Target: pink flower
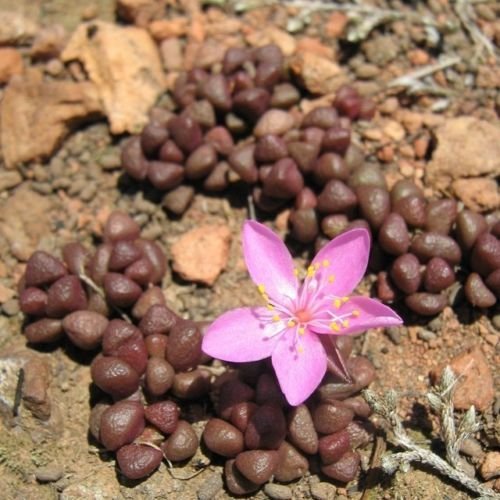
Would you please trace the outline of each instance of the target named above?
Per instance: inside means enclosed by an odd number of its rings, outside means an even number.
[[[261,360],[270,356],[282,391],[291,405],[299,405],[310,396],[320,383],[327,369],[327,336],[343,335],[359,333],[369,328],[402,324],[401,318],[387,306],[367,297],[350,295],[364,275],[368,262],[370,247],[370,235],[366,229],[353,229],[342,234],[322,248],[307,269],[305,280],[301,284],[290,254],[281,239],[265,226],[254,221],[246,221],[243,231],[243,250],[248,271],[267,305],[263,307],[239,308],[225,313],[209,326],[203,338],[202,350],[212,357],[231,362],[245,362]],[[344,367],[338,366],[339,373]]]

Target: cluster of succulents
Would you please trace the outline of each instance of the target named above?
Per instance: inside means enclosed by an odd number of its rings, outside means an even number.
[[[339,90],[334,105],[317,108],[303,116],[296,107],[302,97],[300,87],[290,82],[284,56],[276,45],[268,45],[257,49],[233,48],[227,50],[220,73],[211,74],[203,70],[195,69],[179,76],[172,94],[178,108],[176,113],[159,108],[153,110],[150,122],[139,135],[129,139],[124,146],[122,154],[122,166],[131,178],[148,184],[161,191],[167,191],[162,202],[166,209],[178,215],[186,211],[196,186],[207,191],[221,191],[237,180],[250,185],[256,206],[265,211],[274,211],[295,200],[299,208],[308,204],[309,190],[305,186],[312,181],[319,190],[332,178],[347,180],[351,163],[359,158],[359,152],[350,147],[351,131],[351,120],[371,117],[374,112],[374,104],[348,85]]]
[[[115,451],[119,469],[128,479],[140,479],[154,471],[165,458],[171,462],[182,462],[192,457],[198,448],[199,443],[197,435],[190,423],[181,418],[182,402],[203,398],[208,395],[211,386],[209,370],[203,368],[201,348],[201,324],[184,320],[170,310],[163,302],[152,305],[140,319],[137,326],[120,319],[110,321],[103,335],[102,352],[92,361],[91,374],[93,382],[103,393],[102,397],[92,410],[90,420],[90,430],[95,439],[110,451]]]
[[[287,403],[266,361],[237,365],[237,370],[227,372],[216,381],[214,390],[216,415],[207,422],[202,435],[203,443],[209,451],[225,460],[224,470],[227,488],[232,494],[240,495],[255,492],[272,477],[277,481],[286,483],[300,478],[310,470],[321,472],[331,479],[345,483],[355,479],[359,471],[360,455],[356,450],[368,444],[373,436],[368,418],[371,413],[370,407],[358,393],[372,381],[375,375],[374,368],[365,357],[352,357],[346,362],[353,381],[349,385],[333,374],[328,374],[320,386],[304,404],[292,407]],[[339,337],[338,347],[346,358],[352,349],[352,337]]]
[[[368,224],[372,231],[375,242],[372,248],[372,269],[378,272],[377,289],[378,297],[385,302],[393,302],[403,297],[407,308],[420,315],[431,316],[442,311],[450,301],[446,291],[457,282],[464,282],[464,297],[471,305],[482,308],[494,306],[500,293],[500,223],[494,218],[488,218],[467,209],[458,210],[458,203],[452,199],[440,199],[426,200],[421,190],[411,181],[403,180],[397,182],[389,193],[385,187],[368,185],[357,188],[358,206],[363,220],[359,223]],[[337,225],[343,216],[331,215],[332,219]]]
[[[495,304],[500,292],[500,261],[499,220],[461,209],[453,199],[426,199],[421,189],[410,180],[398,181],[389,192],[385,177],[378,164],[365,162],[361,149],[351,142],[351,120],[372,118],[374,111],[373,103],[346,85],[339,90],[332,106],[320,106],[303,115],[296,107],[302,96],[300,87],[290,81],[286,68],[286,61],[278,47],[270,45],[257,49],[232,48],[227,50],[220,72],[212,74],[199,69],[180,75],[172,95],[178,107],[177,113],[157,108],[141,134],[129,139],[122,150],[122,165],[130,177],[166,192],[162,202],[166,209],[178,215],[186,210],[197,188],[209,191],[222,191],[236,180],[248,185],[257,208],[264,212],[274,213],[286,206],[291,207],[289,222],[292,237],[303,244],[315,243],[317,248],[340,233],[357,226],[370,228],[376,243],[373,248],[372,269],[378,272],[378,297],[389,304],[401,299],[411,311],[426,316],[438,315],[449,302],[444,291],[457,281],[464,283],[465,297],[472,306],[487,308]]]
[[[64,333],[79,348],[90,350],[100,347],[109,317],[118,314],[126,315],[128,311],[135,317],[154,299],[154,290],[158,291],[156,295],[161,295],[161,289],[153,286],[161,283],[167,268],[166,256],[160,246],[153,241],[140,238],[140,226],[125,213],[115,211],[110,216],[104,229],[103,242],[92,252],[79,242],[69,243],[62,248],[62,259],[43,251],[37,251],[29,258],[24,275],[19,284],[20,308],[28,318],[24,331],[27,340],[34,344],[56,342]]]
[[[80,350],[96,352],[91,367],[94,403],[89,420],[90,433],[103,448],[114,453],[121,473],[131,480],[143,479],[156,470],[163,461],[184,463],[196,454],[200,444],[199,436],[192,425],[188,409],[190,402],[204,400],[217,416],[209,418],[201,437],[209,454],[226,458],[225,474],[227,489],[236,494],[253,492],[273,477],[279,481],[288,482],[303,476],[319,456],[324,475],[346,483],[358,474],[359,456],[355,450],[370,442],[371,432],[367,421],[370,411],[363,399],[355,395],[374,379],[374,369],[366,358],[350,357],[352,338],[339,336],[338,347],[346,358],[352,381],[348,384],[330,374],[306,404],[295,407],[288,405],[267,362],[256,362],[213,370],[212,365],[221,363],[202,353],[202,337],[206,324],[183,319],[168,307],[160,285],[168,263],[161,247],[152,241],[141,238],[139,226],[123,212],[113,212],[106,223],[103,233],[103,242],[92,252],[79,243],[71,243],[61,248],[62,259],[42,251],[35,252],[28,261],[20,287],[21,308],[27,318],[24,333],[30,344],[56,343],[64,334]]]

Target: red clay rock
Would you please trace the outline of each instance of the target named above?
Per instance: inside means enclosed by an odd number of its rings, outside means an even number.
[[[22,73],[23,69],[23,62],[22,58],[20,54],[17,50],[13,48],[6,47],[4,48],[0,48],[0,84],[8,82],[12,76]]]
[[[495,395],[492,374],[490,368],[484,355],[479,347],[476,346],[460,353],[448,363],[451,367],[456,376],[460,376],[454,396],[453,401],[456,409],[461,410],[467,410],[471,405],[475,406],[476,410],[482,411],[487,409],[491,404]],[[431,374],[432,380],[438,380],[446,364],[433,371]]]
[[[500,452],[494,451],[486,454],[483,462],[480,469],[480,473],[483,479],[487,481],[495,477],[500,476]]]
[[[231,233],[228,227],[223,225],[202,225],[182,235],[172,246],[173,268],[182,278],[188,281],[194,281],[203,283],[212,287],[220,273],[225,267],[227,263],[231,238]]]

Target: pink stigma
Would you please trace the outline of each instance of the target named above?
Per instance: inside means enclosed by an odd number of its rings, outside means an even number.
[[[298,311],[295,314],[296,320],[300,323],[305,323],[309,322],[312,318],[311,312],[305,309],[303,309]]]

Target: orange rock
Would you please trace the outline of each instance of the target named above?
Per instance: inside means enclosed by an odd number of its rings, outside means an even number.
[[[282,51],[285,56],[290,56],[296,51],[297,45],[295,38],[285,31],[278,28],[274,26],[267,26],[264,31],[264,37],[269,38],[269,42],[277,45]],[[258,45],[264,45],[262,42]]]
[[[11,2],[15,9],[2,10],[0,14],[1,21],[0,26],[0,45],[25,45],[30,43],[37,32],[39,28],[37,21],[39,13],[39,5],[31,3],[28,9],[28,4],[24,2]],[[7,7],[8,2],[2,2],[3,8]]]
[[[460,188],[471,185],[469,178],[495,176],[500,172],[500,128],[494,124],[471,117],[463,116],[446,120],[436,131],[437,146],[426,169],[426,180],[434,189],[444,190],[448,189],[451,182],[456,179],[467,178],[467,184],[461,183],[453,188],[464,195],[466,190]],[[485,187],[491,186],[490,182],[481,181]],[[424,121],[428,119],[426,114]]]
[[[0,48],[0,84],[8,82],[12,76],[17,75],[22,73],[24,67],[22,58],[20,54],[17,50],[13,48],[6,47],[4,48]]]
[[[116,10],[120,17],[139,26],[144,27],[153,19],[162,15],[165,8],[166,0],[117,0]]]
[[[452,369],[455,375],[459,377],[453,399],[454,404],[456,409],[463,410],[468,410],[473,404],[476,410],[482,411],[486,410],[491,404],[495,395],[492,374],[484,355],[479,347],[475,346],[459,354],[448,363]],[[435,381],[439,380],[446,364],[431,372],[431,378]]]
[[[291,71],[302,81],[307,90],[313,93],[322,95],[334,92],[341,86],[347,82],[349,78],[345,71],[337,64],[329,59],[310,52],[298,52],[291,57],[289,62]]]
[[[429,54],[423,50],[421,49],[416,49],[408,52],[408,58],[412,64],[417,66],[424,65],[428,64],[430,59]]]
[[[22,75],[17,76],[12,79],[4,92],[0,114],[0,121],[2,132],[0,139],[5,162],[8,168],[14,168],[18,163],[38,158],[48,157],[53,152],[70,130],[70,126],[78,120],[101,113],[102,107],[96,87],[90,82],[74,82],[68,81],[44,82],[42,73],[37,69],[31,68]],[[18,138],[30,138],[30,140],[22,140]]]
[[[51,402],[48,390],[52,378],[51,369],[47,361],[39,357],[32,357],[24,366],[24,380],[22,392],[22,396],[24,405],[34,416],[42,420],[49,420],[51,413]]]
[[[166,38],[175,37],[180,37],[186,35],[188,27],[188,20],[184,17],[177,17],[175,18],[167,19],[163,19],[151,22],[148,27],[151,34],[156,40],[162,40]]]
[[[397,109],[394,114],[394,119],[403,124],[408,133],[412,134],[418,131],[422,126],[424,118],[423,118],[422,114],[406,109]]]
[[[318,38],[308,37],[303,37],[298,40],[297,46],[297,51],[301,51],[310,52],[317,55],[333,60],[335,59],[335,52],[333,48],[329,46],[323,44]]]
[[[9,300],[15,296],[16,292],[12,289],[7,287],[0,283],[0,304],[1,304]]]
[[[242,22],[238,19],[224,18],[215,20],[206,26],[206,32],[207,36],[217,36],[234,34],[240,32],[242,27]]]
[[[401,159],[398,163],[399,169],[401,173],[403,176],[408,178],[413,177],[415,170],[413,165],[408,161],[404,159]]]
[[[203,14],[199,13],[192,17],[191,21],[189,24],[187,32],[187,36],[192,40],[199,43],[204,42],[206,34],[205,31],[205,18]]]
[[[488,178],[466,178],[453,181],[452,188],[455,195],[469,208],[475,211],[484,211],[497,209],[500,205],[500,195],[498,190],[498,186],[495,180]]]
[[[404,139],[405,135],[405,131],[404,127],[394,120],[388,120],[384,125],[382,129],[384,134],[390,138],[394,141],[398,142]]]
[[[279,231],[284,232],[287,230],[289,218],[291,213],[290,209],[285,209],[278,213],[276,217],[275,218],[275,223],[276,227]]]
[[[161,42],[159,47],[164,67],[166,71],[179,71],[182,69],[183,59],[183,53],[181,44],[180,40],[176,37],[174,37],[165,39]]]
[[[386,145],[381,148],[377,153],[377,158],[386,163],[392,162],[394,158],[394,147],[390,145]]]
[[[500,452],[493,451],[487,453],[481,466],[480,471],[482,478],[487,481],[500,475]]]
[[[203,68],[208,69],[215,64],[222,62],[227,48],[225,45],[213,39],[206,39],[201,45],[198,51],[197,56],[195,62],[195,66],[199,68]]]
[[[429,144],[429,137],[424,135],[420,136],[414,140],[413,145],[414,150],[417,158],[424,158],[428,150]]]
[[[327,106],[331,106],[335,99],[335,93],[330,93],[332,94],[327,94],[315,99],[310,99],[304,98],[300,100],[299,107],[301,112],[305,115],[314,109],[320,107]]]
[[[191,230],[184,234],[172,245],[171,250],[173,261],[173,268],[184,280],[203,283],[210,286],[214,284],[221,272],[227,264],[231,239],[231,233],[229,228],[224,225],[203,225]]]
[[[399,144],[398,150],[400,154],[404,157],[412,159],[415,157],[415,153],[413,147],[409,144],[404,143],[400,145]]]
[[[81,61],[90,79],[96,86],[110,124],[111,132],[116,135],[124,132],[135,133],[141,130],[148,121],[148,112],[165,89],[164,74],[158,49],[147,30],[131,26],[119,26],[113,23],[95,21],[90,24],[82,24],[75,30],[62,55],[64,61],[76,60]],[[93,31],[92,39],[87,36],[91,26]]]
[[[195,65],[198,54],[201,49],[202,44],[193,40],[189,40],[186,44],[184,48],[183,69],[187,71],[191,70]]]
[[[67,34],[65,28],[61,25],[53,25],[41,29],[35,38],[31,47],[31,56],[36,59],[37,58],[46,60],[52,58],[58,57],[63,49],[67,39]]]
[[[344,13],[340,12],[333,12],[329,17],[324,28],[326,36],[332,38],[339,38],[344,32],[346,26],[348,22],[348,18]]]

